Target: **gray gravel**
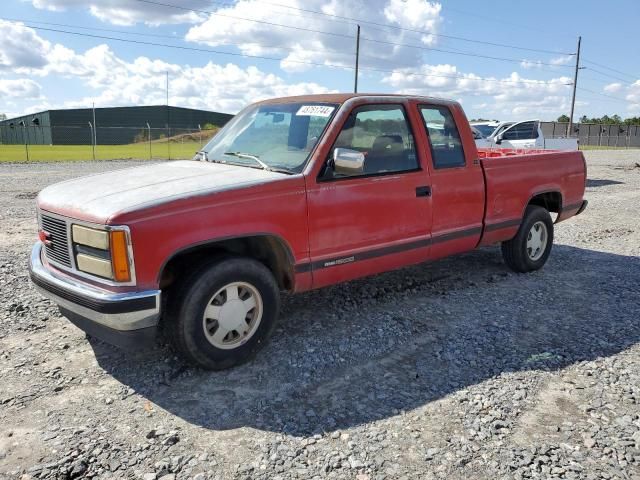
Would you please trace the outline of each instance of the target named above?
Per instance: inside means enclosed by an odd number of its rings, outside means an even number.
[[[187,367],[165,347],[130,355],[86,336],[61,317],[28,283],[26,263],[35,232],[33,195],[44,186],[62,179],[133,164],[130,162],[0,165],[0,478],[28,478],[253,479],[325,478],[365,480],[414,478],[479,479],[509,478],[640,479],[640,212],[640,151],[588,152],[590,208],[581,216],[559,225],[551,258],[544,270],[524,276],[508,272],[496,247],[284,299],[282,320],[270,345],[250,364],[217,374]]]

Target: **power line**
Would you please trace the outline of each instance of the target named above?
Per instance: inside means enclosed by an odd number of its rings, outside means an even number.
[[[237,20],[241,20],[274,26],[321,34],[352,39],[356,38],[352,35],[349,35],[312,29],[291,25],[284,25],[272,22],[261,20],[244,18],[244,17],[235,16],[204,10],[189,8],[176,5],[163,3],[150,0],[136,0],[138,2],[167,7],[197,13],[201,13],[220,16]]]
[[[340,16],[306,9],[302,9],[295,7],[285,6],[281,4],[272,4],[296,10],[307,11],[327,16],[350,20],[356,23],[374,25],[387,28],[418,33],[438,37],[452,39],[474,43],[513,49],[553,54],[558,55],[574,55],[574,53],[570,53],[540,49],[517,46],[455,36],[435,33],[422,30],[414,29],[387,24],[369,21],[352,17]],[[196,9],[150,0],[135,0],[139,2],[144,3],[198,13],[221,16],[235,19],[281,27],[314,32],[329,35],[340,36],[350,38],[356,38],[352,36],[330,32],[310,29],[260,20],[228,15],[213,11]],[[233,5],[222,3],[222,5],[229,6]]]
[[[611,71],[633,78],[635,80],[639,78],[640,78],[640,75],[635,75],[626,73],[604,65],[599,63],[598,63],[585,59],[584,62],[592,64]]]
[[[568,65],[558,65],[536,61],[491,56],[457,50],[448,50],[409,44],[403,44],[363,37],[361,40],[376,43],[410,48],[427,51],[433,51],[442,53],[488,59],[500,61],[516,63],[531,62],[537,65],[564,67],[572,67]],[[61,27],[93,31],[157,38],[162,38],[182,41],[183,39],[172,35],[168,35],[148,33],[93,27],[86,27],[77,25],[47,22],[26,19],[6,18],[0,18],[9,21]],[[291,51],[297,51],[294,49],[288,48],[281,45],[266,45],[255,42],[247,42],[240,45],[229,43],[219,43],[218,46],[236,46],[255,45],[264,48],[270,48]],[[353,53],[345,52],[332,49],[316,50],[311,50],[305,47],[305,52],[323,53],[330,52],[336,55],[354,57]],[[544,71],[553,72],[545,69]]]
[[[563,83],[550,81],[536,80],[528,80],[524,79],[520,80],[505,80],[475,76],[455,75],[431,74],[420,73],[420,72],[405,71],[401,69],[391,70],[368,67],[364,68],[360,67],[361,70],[365,70],[388,73],[398,73],[410,76],[430,77],[443,78],[458,79],[470,81],[477,81],[494,83],[515,84],[521,83],[526,84],[557,86],[571,86],[573,83]]]
[[[593,72],[622,82],[626,85],[630,85],[632,84],[628,82],[628,80],[612,75],[608,74],[605,72],[600,71],[591,67],[583,67]]]
[[[480,40],[434,33],[422,30],[406,28],[386,23],[375,22],[357,18],[337,15],[324,12],[285,5],[261,0],[257,0],[261,3],[296,10],[315,13],[316,14],[336,18],[349,20],[354,22],[405,31],[420,33],[420,34],[471,42],[507,48],[563,55],[573,55],[575,54],[548,50],[530,48],[490,42]],[[228,7],[232,4],[226,4]]]
[[[613,96],[605,94],[582,87],[578,87],[579,90],[582,90],[587,92],[605,97],[622,102],[626,103],[630,103],[629,102],[628,100]]]
[[[572,67],[569,65],[558,65],[550,63],[512,58],[500,57],[484,55],[460,50],[448,50],[417,45],[398,43],[369,38],[362,37],[361,40],[369,42],[416,49],[427,51],[432,51],[457,55],[489,59],[500,61],[515,63],[531,62],[536,65],[540,65],[558,67]],[[183,39],[172,35],[168,35],[148,33],[93,27],[88,27],[76,25],[59,23],[45,22],[28,19],[5,18],[3,20],[18,22],[61,27],[85,30],[147,37],[160,38],[182,41]],[[266,45],[255,42],[247,42],[240,45],[254,45],[264,48],[284,49],[283,50],[295,51],[295,49],[288,48],[281,45]],[[305,48],[306,52],[322,53],[329,52],[339,55],[351,56],[355,54],[332,49],[316,50],[312,50]],[[219,43],[218,46],[239,46],[239,45],[230,43]]]
[[[486,55],[469,52],[455,51],[409,44],[404,44],[363,37],[360,39],[362,40],[375,43],[412,48],[421,50],[441,52],[455,55],[459,55],[503,61],[519,63],[526,62],[530,62],[538,65],[574,68],[570,65],[558,65],[550,63],[503,57],[490,56]]]
[[[129,39],[85,33],[27,25],[31,28],[38,30],[48,31],[84,37],[110,40],[128,43],[159,47],[178,49],[183,50],[234,56],[236,57],[251,58],[273,61],[285,61],[293,63],[322,67],[345,69],[346,70],[355,70],[353,66],[326,63],[310,62],[295,60],[279,57],[272,57],[232,52],[228,52],[204,48],[159,43],[140,40]],[[434,74],[430,74],[394,69],[396,70],[383,69],[371,67],[360,67],[360,70],[365,70],[386,73],[399,73],[412,76],[446,78],[496,83],[515,84],[521,83],[525,84],[566,86],[572,84],[568,83],[553,82],[538,80],[505,80],[475,76]]]
[[[148,37],[172,39],[172,40],[183,41],[182,38],[171,35],[156,34],[139,32],[133,32],[122,30],[109,29],[94,27],[86,27],[77,25],[46,22],[31,20],[0,17],[1,20],[24,23],[31,23],[41,25],[55,26],[69,28],[93,31]],[[317,50],[312,50],[305,48],[305,52],[325,53],[330,52],[335,54],[353,57],[355,54],[331,49]],[[275,48],[284,50],[295,51],[295,49],[288,48],[281,45],[266,45],[255,42],[246,42],[241,45],[256,45],[265,48]],[[240,45],[229,43],[219,43],[218,46],[234,46],[239,47]],[[32,28],[38,28],[31,25],[26,25]]]
[[[497,23],[513,27],[520,29],[525,29],[533,31],[540,33],[550,33],[549,31],[538,28],[533,27],[526,25],[517,24],[510,21],[503,20],[496,17],[492,15],[482,15],[477,13],[471,9],[462,10],[451,7],[450,4],[447,4],[446,9],[460,14],[474,17],[479,18],[483,20]],[[560,33],[567,37],[570,35],[565,32],[552,32],[555,33]]]
[[[24,24],[27,26],[34,29],[92,38],[103,39],[136,44],[184,50],[211,53],[240,57],[260,59],[274,61],[285,61],[295,63],[324,67],[331,67],[352,69],[354,67],[343,66],[341,65],[293,60],[282,57],[272,57],[232,52],[228,52],[211,49],[177,45],[172,45],[146,41],[130,39],[126,39],[108,36],[62,30]]]

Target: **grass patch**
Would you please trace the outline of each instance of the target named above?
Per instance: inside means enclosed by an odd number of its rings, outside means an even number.
[[[95,150],[95,160],[153,159],[190,159],[201,147],[200,142],[168,142],[152,142],[150,147],[149,142],[123,145],[96,145]],[[86,161],[93,160],[93,151],[91,145],[32,145],[28,146],[29,157],[27,161],[27,152],[24,145],[0,145],[0,162],[23,162],[30,161],[34,162],[61,161]]]

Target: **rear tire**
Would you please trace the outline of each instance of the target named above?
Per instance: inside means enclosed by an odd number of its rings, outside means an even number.
[[[551,252],[554,234],[552,219],[548,211],[541,206],[529,205],[526,210],[524,218],[516,235],[513,239],[503,242],[501,246],[502,254],[505,262],[509,268],[516,272],[525,273],[540,269],[546,262]]]
[[[264,345],[274,330],[279,313],[280,299],[278,286],[271,272],[261,263],[249,258],[233,257],[210,262],[187,277],[169,300],[168,317],[165,324],[168,338],[181,355],[190,362],[207,369],[218,370],[229,368],[249,361]]]

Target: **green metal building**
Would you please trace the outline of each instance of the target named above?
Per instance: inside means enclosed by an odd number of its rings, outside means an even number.
[[[129,107],[68,109],[60,110],[49,110],[0,121],[0,144],[61,145],[91,145],[93,136],[97,145],[113,145],[134,143],[138,141],[168,137],[190,131],[196,131],[206,125],[223,126],[232,116],[230,114],[178,107],[156,106],[135,106]]]

